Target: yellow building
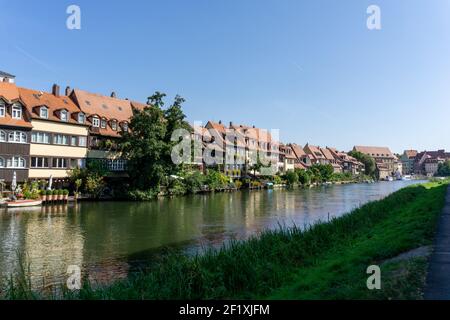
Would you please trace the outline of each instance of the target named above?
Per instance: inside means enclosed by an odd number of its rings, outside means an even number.
[[[86,116],[75,104],[68,96],[61,96],[57,85],[54,85],[51,93],[42,92],[23,88],[19,88],[20,97],[26,107],[28,112],[31,116],[31,123],[33,128],[31,133],[29,175],[29,179],[47,179],[51,176],[54,178],[66,178],[70,169],[85,166],[85,159],[88,153],[88,130],[89,126],[86,122]]]

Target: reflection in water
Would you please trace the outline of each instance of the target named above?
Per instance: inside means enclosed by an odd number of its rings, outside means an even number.
[[[0,279],[18,271],[18,254],[25,255],[25,262],[29,265],[34,285],[51,284],[64,281],[68,265],[77,265],[81,267],[84,275],[94,282],[105,283],[125,276],[145,261],[154,260],[164,247],[178,248],[191,254],[209,246],[219,246],[229,239],[245,239],[268,228],[277,228],[281,225],[302,227],[315,222],[346,213],[364,203],[381,198],[412,182],[401,181],[386,183],[332,186],[301,190],[273,190],[202,195],[158,200],[146,203],[106,202],[98,203],[84,202],[76,204],[49,206],[27,210],[20,209],[0,211]]]

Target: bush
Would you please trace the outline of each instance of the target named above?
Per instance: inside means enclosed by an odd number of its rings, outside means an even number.
[[[142,191],[140,190],[134,190],[128,192],[127,196],[130,200],[137,201],[148,201],[153,200],[157,197],[158,193],[157,191],[153,190]]]
[[[184,182],[183,180],[186,190],[186,192],[191,193],[195,193],[200,192],[205,184],[205,176],[199,171],[195,171],[190,173],[188,173],[184,178]]]
[[[294,171],[288,171],[285,175],[285,180],[286,178],[287,183],[289,186],[293,186],[298,183],[299,179],[299,178],[296,172]]]
[[[206,178],[206,183],[211,191],[213,191],[220,190],[225,188],[229,181],[229,178],[223,174],[217,171],[213,170],[208,170],[208,172]]]

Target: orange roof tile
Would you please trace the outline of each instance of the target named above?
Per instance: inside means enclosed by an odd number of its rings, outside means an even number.
[[[19,93],[18,89],[16,85],[12,83],[0,82],[0,98],[3,98],[6,102],[11,103],[20,99]]]
[[[44,106],[48,108],[48,120],[62,122],[57,112],[63,110],[67,110],[69,113],[69,118],[67,122],[74,124],[79,124],[76,119],[71,116],[80,112],[80,110],[70,98],[66,96],[56,96],[51,93],[33,90],[25,88],[18,88],[21,100],[23,101],[28,111],[33,119],[41,119],[39,113],[39,107]]]
[[[101,118],[112,119],[118,120],[120,122],[124,121],[128,121],[133,116],[131,104],[129,100],[115,98],[92,93],[78,89],[74,89],[72,95],[75,101],[83,112],[89,116],[96,115]]]

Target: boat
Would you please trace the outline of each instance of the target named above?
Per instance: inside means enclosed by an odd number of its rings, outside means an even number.
[[[17,200],[15,201],[7,201],[3,204],[8,208],[16,208],[31,207],[43,205],[41,200]]]
[[[407,181],[411,180],[411,176],[410,175],[407,175],[403,176],[401,180],[406,181]]]
[[[389,176],[390,177],[387,177],[386,181],[394,181],[393,177]]]

